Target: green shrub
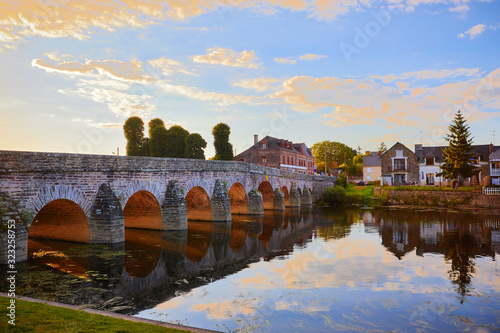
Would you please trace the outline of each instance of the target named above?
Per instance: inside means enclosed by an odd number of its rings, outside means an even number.
[[[336,186],[340,186],[344,188],[346,188],[348,187],[348,183],[347,178],[345,174],[339,174],[337,177],[336,182]]]
[[[334,205],[340,205],[345,204],[347,200],[345,190],[343,187],[337,185],[332,187],[328,187],[325,191],[323,197],[323,201],[329,204]]]

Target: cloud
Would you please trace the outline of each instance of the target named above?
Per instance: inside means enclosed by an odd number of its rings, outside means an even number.
[[[244,79],[234,83],[231,85],[260,92],[274,89],[278,89],[276,83],[281,83],[283,80],[278,79],[274,78],[255,78],[253,79]]]
[[[480,24],[476,25],[471,28],[463,33],[461,33],[457,36],[460,38],[464,38],[468,35],[471,40],[473,39],[477,36],[484,32],[486,29],[486,25],[484,24]]]
[[[99,87],[89,87],[83,86],[77,89],[65,88],[67,89],[59,89],[58,92],[65,94],[75,95],[89,99],[99,103],[107,104],[108,108],[116,115],[122,117],[138,116],[142,117],[146,117],[157,108],[148,101],[153,96],[145,95],[139,95],[107,89]]]
[[[106,60],[102,61],[88,60],[86,64],[97,70],[101,74],[117,80],[128,82],[145,83],[151,83],[154,79],[150,76],[145,74],[140,61],[136,60],[132,60],[130,63],[116,60]]]
[[[282,64],[295,64],[296,62],[296,60],[289,58],[282,58],[276,57],[275,56],[274,61]]]
[[[88,75],[93,72],[93,68],[90,66],[77,61],[61,62],[56,62],[51,60],[37,59],[33,59],[31,65],[37,68],[43,69],[48,72],[55,72],[64,74],[77,75]]]
[[[470,7],[466,4],[460,4],[456,6],[449,9],[450,12],[454,12],[459,14],[457,15],[461,18],[465,18],[466,17],[466,13],[470,10]]]
[[[10,49],[16,48],[18,44],[33,36],[37,36],[45,38],[73,38],[79,40],[90,39],[97,29],[112,31],[121,28],[144,28],[151,25],[160,24],[167,20],[185,21],[207,13],[214,13],[223,18],[224,12],[229,9],[242,10],[247,9],[265,15],[273,15],[282,9],[294,12],[298,11],[306,13],[308,17],[321,21],[329,21],[334,20],[353,11],[367,10],[373,6],[374,0],[333,0],[329,1],[321,0],[267,0],[257,1],[251,0],[229,1],[222,0],[212,1],[195,0],[191,1],[171,1],[155,0],[134,2],[128,1],[103,0],[99,1],[72,1],[68,0],[54,1],[24,0],[2,4],[0,12],[0,39],[3,43],[0,47],[0,52]],[[409,0],[405,1],[390,1],[389,9],[405,12],[412,12],[418,6],[430,6],[439,4],[448,5],[450,11],[465,15],[469,8],[467,0]]]
[[[196,55],[192,57],[192,61],[197,63],[201,63],[221,65],[235,67],[253,68],[257,68],[263,63],[256,63],[257,58],[255,55],[255,51],[246,51],[246,50],[239,52],[230,49],[218,47],[207,49],[208,54],[202,55]]]
[[[383,76],[373,76],[370,78],[381,79],[385,83],[391,82],[395,80],[420,80],[439,79],[443,79],[454,78],[462,76],[471,77],[479,75],[480,73],[478,68],[471,69],[463,68],[459,68],[452,70],[448,69],[438,70],[425,70],[410,72],[398,75],[390,74]]]
[[[194,87],[190,87],[182,85],[175,85],[165,81],[161,81],[157,82],[158,86],[168,93],[184,96],[193,99],[204,101],[212,101],[216,102],[219,106],[226,106],[241,103],[249,104],[253,105],[266,104],[270,104],[269,102],[265,102],[262,97],[240,95],[212,92],[207,92]]]
[[[310,53],[303,55],[299,56],[299,60],[304,60],[309,61],[318,60],[323,58],[327,58],[327,56],[325,55],[321,55],[309,54]]]
[[[172,75],[175,73],[181,73],[189,75],[198,75],[184,67],[182,64],[175,60],[162,57],[160,58],[147,61],[154,69],[160,70],[163,75],[168,76]]]
[[[381,77],[353,78],[297,76],[284,81],[280,90],[264,97],[280,100],[289,105],[293,110],[301,112],[323,112],[321,118],[326,125],[336,126],[375,124],[391,128],[400,126],[407,127],[417,126],[431,130],[448,124],[452,115],[459,109],[466,113],[469,122],[485,120],[499,115],[500,101],[500,68],[485,75],[476,69],[439,72],[431,71],[419,71],[400,75],[390,74]],[[459,76],[458,72],[463,79],[444,83],[434,82],[428,86],[423,85],[413,86],[412,79],[421,79]],[[397,81],[396,85],[392,84],[393,79],[404,77],[407,81]],[[385,80],[386,76],[392,80]]]
[[[65,61],[57,62],[53,60],[35,59],[31,63],[33,67],[41,68],[48,72],[55,72],[65,74],[75,75],[98,76],[94,71],[95,70],[102,76],[125,82],[140,83],[151,83],[154,79],[150,76],[145,74],[140,61],[134,60],[130,62],[126,62],[115,60],[103,60],[105,61],[87,60],[84,64],[77,61]],[[60,59],[56,52],[48,54],[50,59]]]

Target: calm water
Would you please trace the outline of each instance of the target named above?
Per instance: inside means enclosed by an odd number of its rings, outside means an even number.
[[[500,253],[500,215],[426,210],[397,210],[315,209],[289,210],[285,213],[266,212],[264,218],[234,217],[232,223],[189,222],[189,230],[182,232],[164,232],[126,229],[126,243],[113,246],[80,245],[73,243],[30,239],[30,258],[19,278],[20,293],[158,320],[223,331],[240,332],[297,332],[364,331],[429,332],[458,331],[489,332],[500,330],[500,274],[496,256]]]

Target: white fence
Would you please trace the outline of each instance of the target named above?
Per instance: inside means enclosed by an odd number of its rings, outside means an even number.
[[[500,188],[484,188],[483,190],[483,194],[488,195],[500,195]]]

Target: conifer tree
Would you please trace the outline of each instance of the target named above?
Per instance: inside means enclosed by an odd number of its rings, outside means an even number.
[[[443,151],[444,164],[439,168],[443,171],[436,176],[442,176],[446,179],[458,180],[461,184],[464,178],[471,177],[474,173],[474,166],[469,163],[472,156],[471,151],[473,139],[470,135],[469,128],[459,109],[448,129],[451,132],[445,136],[445,140],[450,144]]]

